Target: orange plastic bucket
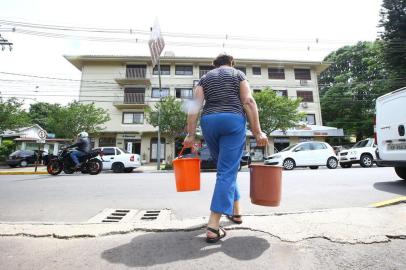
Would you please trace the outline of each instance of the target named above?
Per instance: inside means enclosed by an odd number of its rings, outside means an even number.
[[[173,164],[176,182],[176,186],[177,192],[198,191],[200,190],[200,160],[198,157],[188,158],[182,158],[182,154],[185,148],[182,149],[177,158],[173,160]]]
[[[250,165],[250,191],[251,203],[264,206],[270,206],[274,207],[279,206],[281,200],[282,182],[282,167],[278,166],[260,165]]]

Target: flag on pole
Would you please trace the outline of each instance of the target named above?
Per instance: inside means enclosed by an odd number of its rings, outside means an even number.
[[[160,27],[157,19],[156,19],[152,28],[151,35],[151,37],[148,43],[149,45],[151,56],[153,66],[154,66],[158,63],[158,59],[163,50],[165,46],[165,43],[161,33]]]

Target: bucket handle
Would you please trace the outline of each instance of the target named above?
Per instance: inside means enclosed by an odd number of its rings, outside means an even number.
[[[186,148],[190,148],[188,147],[183,146],[179,154],[178,155],[177,159],[178,157],[178,159],[182,157],[183,152]],[[197,153],[197,152],[195,148],[196,147],[191,147],[192,149],[192,153],[198,154]]]

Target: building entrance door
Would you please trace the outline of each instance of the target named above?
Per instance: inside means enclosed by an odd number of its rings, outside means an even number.
[[[140,140],[136,140],[132,139],[133,140],[124,140],[124,144],[125,150],[126,150],[131,153],[136,154],[141,154],[141,142]]]

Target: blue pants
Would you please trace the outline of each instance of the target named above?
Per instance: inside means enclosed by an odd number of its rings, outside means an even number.
[[[244,116],[233,113],[217,113],[201,116],[201,125],[204,138],[209,148],[212,157],[215,161],[217,165],[217,175],[216,182],[210,209],[213,212],[229,215],[233,215],[233,207],[234,201],[238,201],[240,197],[239,191],[236,182],[237,174],[245,143],[246,135],[246,120]]]
[[[77,165],[79,164],[79,160],[78,159],[83,156],[87,154],[81,151],[75,150],[71,152],[70,155],[76,166]]]

